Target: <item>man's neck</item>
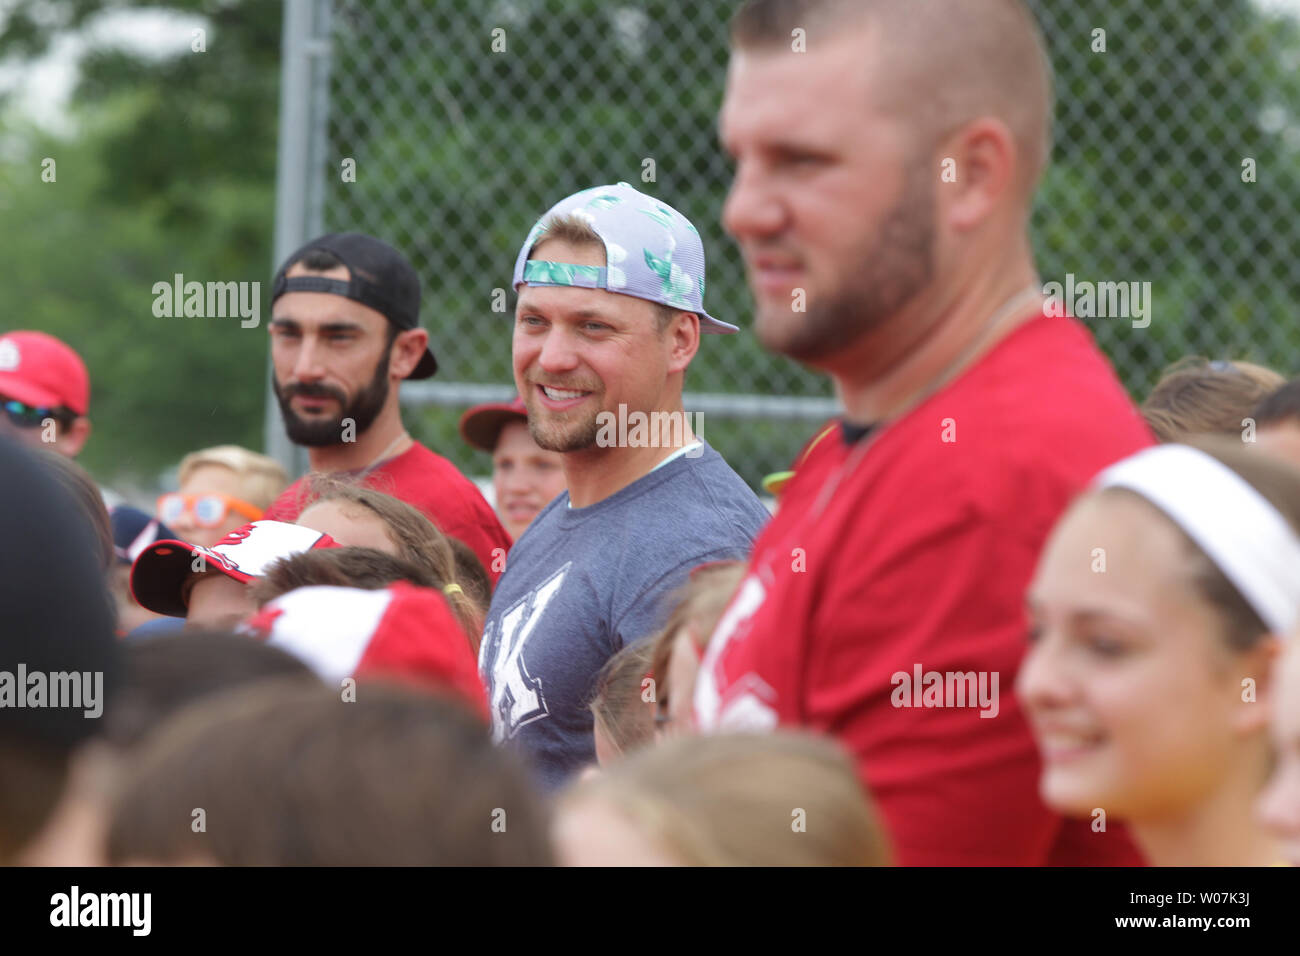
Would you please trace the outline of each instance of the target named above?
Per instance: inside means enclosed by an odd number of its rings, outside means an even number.
[[[587,507],[607,498],[643,477],[666,459],[697,440],[685,412],[678,406],[674,414],[681,416],[680,442],[674,429],[672,445],[662,441],[655,448],[653,430],[646,428],[652,445],[645,447],[594,447],[564,454],[563,465],[571,506],[575,508]]]
[[[862,338],[830,372],[847,421],[868,424],[892,418],[906,411],[939,383],[947,384],[1020,325],[1037,314],[1030,290],[1042,288],[1031,260],[1026,258],[1000,270],[982,270],[950,293],[919,298],[907,310],[910,314],[895,316]]]
[[[394,410],[391,415],[386,411],[364,432],[357,435],[355,442],[344,442],[334,445],[308,448],[309,465],[313,472],[355,472],[376,464],[381,455],[386,459],[402,453],[409,449],[414,442],[402,438],[404,430],[399,414]]]

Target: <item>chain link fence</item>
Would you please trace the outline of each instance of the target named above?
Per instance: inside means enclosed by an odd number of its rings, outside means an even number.
[[[715,134],[727,58],[727,20],[736,3],[711,0],[498,0],[309,0],[320,23],[322,70],[313,120],[326,134],[307,137],[306,194],[319,196],[322,227],[372,232],[403,248],[422,273],[424,317],[442,368],[431,384],[403,388],[415,434],[474,474],[488,471],[486,458],[462,446],[454,426],[466,403],[513,394],[509,353],[514,293],[508,289],[516,249],[536,217],[561,196],[592,185],[624,180],[671,203],[692,218],[705,241],[710,312],[749,328],[751,304],[739,255],[719,223],[731,170]],[[1184,354],[1253,359],[1295,373],[1300,247],[1300,46],[1295,21],[1251,0],[1038,0],[1032,3],[1047,36],[1057,76],[1057,135],[1053,166],[1038,197],[1033,228],[1042,278],[1080,295],[1085,283],[1150,283],[1147,321],[1097,314],[1085,318],[1136,398],[1146,393],[1162,368]],[[785,465],[834,405],[825,379],[762,350],[749,334],[705,340],[687,378],[688,408],[707,412],[704,433],[750,482]]]

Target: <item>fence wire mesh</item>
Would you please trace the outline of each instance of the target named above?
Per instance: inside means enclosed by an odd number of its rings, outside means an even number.
[[[738,252],[719,224],[731,170],[715,134],[727,60],[727,20],[737,4],[712,0],[499,0],[318,0],[329,23],[327,130],[309,173],[319,178],[326,229],[359,229],[387,238],[410,256],[425,280],[423,317],[441,364],[437,388],[418,394],[409,418],[418,435],[474,473],[488,468],[456,438],[457,395],[510,386],[511,271],[517,247],[536,217],[558,198],[582,188],[623,179],[666,200],[694,219],[708,257],[708,308],[748,329],[751,305]],[[1253,359],[1293,374],[1300,251],[1300,41],[1294,19],[1254,0],[1037,0],[1031,3],[1049,44],[1058,86],[1054,162],[1035,202],[1034,237],[1043,282],[1150,282],[1149,321],[1084,317],[1135,397],[1144,395],[1162,368],[1185,354]],[[751,334],[705,341],[687,379],[689,393],[829,399],[826,380],[760,348]],[[770,405],[755,404],[753,413],[710,416],[704,433],[749,481],[785,466],[817,422],[773,417]],[[826,411],[824,400],[808,409],[809,419]]]

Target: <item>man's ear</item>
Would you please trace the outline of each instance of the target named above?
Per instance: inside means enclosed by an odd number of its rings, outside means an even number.
[[[400,379],[405,379],[413,372],[427,349],[428,339],[428,332],[421,327],[400,332],[394,340],[390,357],[390,376]]]
[[[669,346],[669,355],[668,372],[673,373],[686,370],[698,350],[700,342],[700,321],[697,313],[681,311],[677,312],[665,333]]]
[[[949,225],[959,233],[981,227],[1007,200],[1007,194],[1013,188],[1015,176],[1024,174],[1017,167],[1017,149],[1013,133],[1003,121],[991,118],[981,118],[962,127],[941,148],[944,160],[937,174],[941,177],[940,194]]]
[[[70,458],[75,458],[80,452],[89,438],[92,429],[90,419],[84,416],[77,416],[67,428],[59,433],[55,449],[60,453]]]

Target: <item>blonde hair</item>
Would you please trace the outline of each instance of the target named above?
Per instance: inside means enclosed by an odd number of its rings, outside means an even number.
[[[283,467],[272,458],[235,445],[221,445],[201,450],[188,454],[181,460],[178,471],[179,484],[183,485],[194,470],[201,466],[212,465],[224,467],[236,473],[240,481],[241,492],[237,497],[263,510],[269,507],[288,485],[288,477]]]
[[[891,863],[887,840],[847,754],[830,739],[786,731],[767,734],[742,734],[675,738],[638,753],[577,784],[561,798],[561,809],[579,814],[581,802],[601,799],[683,864],[702,866],[882,866]]]
[[[588,708],[592,711],[595,731],[603,733],[620,754],[627,754],[649,745],[654,739],[654,721],[653,704],[643,699],[643,683],[650,675],[651,641],[642,640],[625,646],[608,659],[595,678],[595,694]]]
[[[676,593],[676,603],[663,628],[651,639],[650,668],[656,683],[656,703],[661,712],[666,710],[671,690],[667,683],[668,665],[676,635],[685,627],[690,638],[702,652],[707,647],[713,631],[745,574],[746,564],[740,561],[722,561],[698,566],[692,572],[690,578]]]

